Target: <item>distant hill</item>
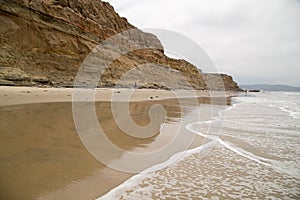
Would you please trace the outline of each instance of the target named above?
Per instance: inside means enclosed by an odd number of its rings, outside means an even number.
[[[252,90],[256,90],[273,91],[295,91],[300,92],[300,87],[296,87],[285,85],[278,85],[262,84],[256,84],[252,85],[240,85],[240,88],[245,89]]]

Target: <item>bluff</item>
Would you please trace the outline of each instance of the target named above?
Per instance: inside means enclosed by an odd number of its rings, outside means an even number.
[[[204,79],[208,86],[208,89],[213,90],[223,90],[238,91],[242,91],[239,87],[237,83],[233,80],[232,76],[225,74],[207,73],[203,73],[203,75]]]
[[[87,56],[97,45],[118,33],[128,30],[134,29],[139,33],[134,37],[128,38],[128,43],[141,42],[153,45],[158,48],[145,49],[132,51],[116,59],[102,75],[98,85],[100,87],[106,87],[115,86],[120,78],[130,70],[144,64],[149,63],[156,64],[153,66],[149,66],[142,68],[137,68],[137,73],[129,76],[121,85],[125,87],[131,87],[135,84],[137,87],[146,88],[156,87],[163,88],[187,88],[189,85],[196,89],[207,89],[205,81],[201,72],[196,67],[184,60],[179,60],[170,58],[165,55],[161,44],[157,37],[152,34],[142,32],[132,25],[124,18],[119,16],[114,9],[109,3],[98,0],[88,0],[84,1],[74,0],[0,0],[0,85],[39,86],[72,86],[76,75],[80,66]],[[148,77],[149,74],[157,78],[153,80]],[[162,66],[159,68],[154,68],[156,65]],[[89,81],[90,77],[85,81]]]

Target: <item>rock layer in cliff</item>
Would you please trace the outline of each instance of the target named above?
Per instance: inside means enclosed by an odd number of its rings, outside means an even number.
[[[163,47],[157,37],[151,34],[142,32],[130,24],[126,19],[119,16],[110,5],[106,2],[90,0],[85,1],[71,0],[64,0],[60,1],[52,0],[2,0],[0,3],[0,42],[1,46],[0,51],[0,85],[26,85],[30,86],[34,85],[59,86],[72,86],[79,68],[87,56],[98,44],[119,33],[133,29],[135,29],[138,34],[128,39],[128,44],[143,43],[157,48],[142,49],[129,52],[115,60],[108,67],[100,78],[98,86],[114,86],[118,84],[124,87],[130,87],[137,84],[140,87],[144,87],[148,84],[156,84],[163,88],[187,88],[190,86],[196,89],[205,89],[207,88],[201,72],[193,65],[183,60],[178,60],[170,58],[164,55]],[[137,73],[120,83],[120,80],[126,73],[134,68]],[[150,63],[152,67],[139,67]],[[85,79],[87,80],[95,78],[91,76]],[[154,66],[162,66],[157,68]]]
[[[241,90],[238,85],[233,79],[232,76],[230,76],[226,74],[207,73],[203,73],[203,76],[206,83],[207,83],[208,89],[213,90],[220,90],[225,91],[223,90],[237,91],[241,91]]]

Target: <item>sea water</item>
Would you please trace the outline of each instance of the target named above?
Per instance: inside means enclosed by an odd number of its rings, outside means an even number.
[[[300,100],[300,93],[274,92],[261,92],[233,98],[233,105],[220,111],[218,116],[209,121],[203,121],[189,124],[185,127],[192,134],[196,134],[211,140],[204,145],[194,149],[186,151],[182,158],[162,169],[150,172],[145,171],[129,179],[103,196],[98,199],[300,199]],[[213,126],[221,127],[221,132],[215,133]]]

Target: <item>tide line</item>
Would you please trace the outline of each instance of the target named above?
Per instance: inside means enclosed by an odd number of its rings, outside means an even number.
[[[175,162],[178,162],[182,160],[186,157],[204,150],[210,148],[215,145],[215,141],[211,141],[199,147],[192,149],[180,152],[175,154],[166,161],[162,163],[153,166],[130,178],[125,181],[118,186],[114,188],[104,195],[98,198],[97,200],[116,199],[120,197],[124,191],[132,189],[133,185],[149,176],[151,176],[158,170],[160,170],[166,167]]]
[[[257,163],[261,164],[265,166],[270,167],[279,172],[287,174],[297,179],[300,179],[298,173],[294,173],[282,168],[278,166],[280,163],[279,164],[275,164],[276,162],[277,161],[273,160],[258,156],[255,155],[250,152],[246,151],[231,144],[229,144],[223,140],[218,136],[217,135],[205,134],[193,129],[192,126],[194,126],[198,124],[202,124],[202,122],[198,122],[196,123],[188,124],[186,127],[186,129],[193,133],[211,140],[213,141],[211,142],[215,141],[215,143],[219,143],[220,144],[231,151],[236,153],[237,154],[253,161]],[[208,122],[203,122],[206,123]]]
[[[194,126],[198,124],[200,124],[203,122],[196,122],[198,123],[188,124],[186,127],[187,129],[195,134],[199,135],[208,139],[214,140],[223,146],[232,151],[242,156],[252,160],[258,163],[268,166],[273,166],[269,163],[266,162],[271,162],[271,160],[257,156],[256,156],[251,153],[236,147],[227,143],[217,136],[216,135],[204,134],[195,130],[193,130],[192,126]]]

